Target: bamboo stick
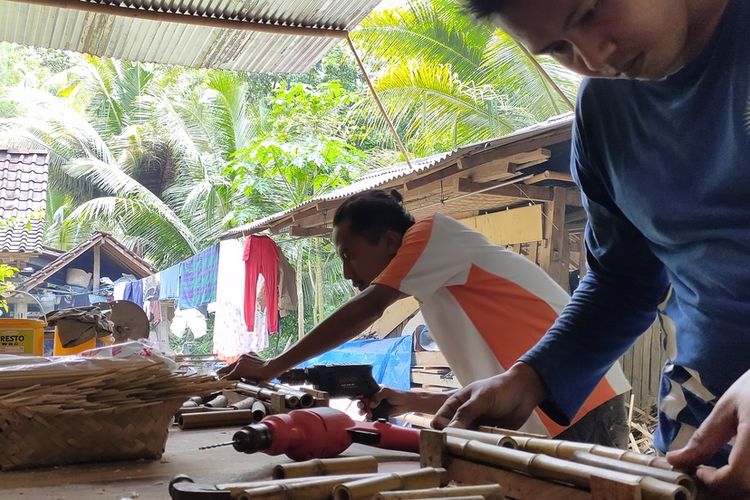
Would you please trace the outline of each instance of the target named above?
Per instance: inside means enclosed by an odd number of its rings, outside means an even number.
[[[343,483],[341,479],[323,477],[321,478],[310,478],[306,481],[290,484],[275,484],[257,488],[245,490],[237,497],[242,500],[249,499],[282,500],[325,500],[330,498],[334,488]]]
[[[267,486],[280,485],[307,484],[310,480],[308,477],[298,477],[300,478],[277,479],[267,479],[245,482],[230,483],[216,484],[216,490],[225,490],[236,491],[238,495],[242,490],[249,490]],[[378,474],[344,474],[340,475],[334,475],[322,477],[319,479],[332,480],[337,480],[341,482],[351,481],[375,476]]]
[[[401,500],[414,499],[437,498],[452,498],[470,496],[477,496],[490,500],[505,500],[501,486],[497,484],[487,484],[485,485],[477,485],[411,490],[384,491],[374,496],[374,500]]]
[[[261,387],[283,394],[287,394],[295,396],[299,399],[299,406],[302,408],[308,408],[313,406],[315,402],[314,397],[310,394],[303,391],[296,390],[281,384],[276,384],[268,382],[260,383]]]
[[[412,425],[423,428],[431,429],[431,423],[433,419],[432,415],[427,415],[419,413],[408,413],[401,416],[400,418]]]
[[[271,402],[273,394],[279,394],[278,392],[243,382],[238,382],[235,387],[235,391],[250,396],[269,402]],[[289,394],[283,394],[286,407],[292,409],[299,407],[299,397]]]
[[[695,498],[697,494],[697,485],[694,479],[687,474],[676,471],[671,471],[662,469],[600,456],[585,452],[576,451],[573,455],[573,460],[580,463],[611,470],[632,474],[652,477],[667,482],[680,485],[690,492],[690,498]]]
[[[543,479],[572,484],[590,490],[591,478],[596,477],[625,484],[636,484],[640,486],[643,500],[690,500],[690,493],[684,487],[652,478],[603,469],[584,464],[576,463],[542,454],[536,454],[492,445],[473,440],[468,440],[447,436],[447,448],[450,455],[487,464],[504,469],[521,472]]]
[[[361,457],[350,457],[326,459],[315,459],[303,462],[279,464],[274,467],[273,473],[273,477],[277,479],[316,476],[326,476],[334,474],[355,473],[376,473],[378,470],[378,463],[375,457],[371,456],[363,456]]]
[[[227,397],[222,394],[221,393],[203,405],[210,408],[228,407],[228,401]]]
[[[668,470],[674,469],[664,457],[651,456],[599,445],[543,438],[531,438],[514,434],[511,438],[516,442],[520,450],[536,453],[541,453],[563,459],[570,460],[576,451],[587,452],[596,455],[642,465]],[[502,434],[501,430],[490,427],[479,427],[484,431],[498,434]]]
[[[513,438],[504,435],[487,433],[469,430],[450,427],[448,427],[443,430],[447,435],[464,439],[481,441],[485,443],[508,448],[517,449],[518,445]]]
[[[231,410],[227,411],[202,413],[192,413],[179,415],[178,424],[182,430],[201,428],[226,426],[235,425],[246,425],[254,422],[252,410]]]
[[[403,473],[393,473],[355,481],[346,482],[335,487],[333,494],[334,500],[348,500],[359,498],[371,497],[379,492],[388,490],[421,489],[437,487],[442,483],[446,470],[441,468],[423,468],[415,471]]]
[[[464,496],[448,497],[452,500],[485,500],[485,497],[481,495],[467,495],[469,496]],[[421,497],[421,500],[439,500],[447,497]]]
[[[236,409],[229,407],[213,408],[202,406],[192,408],[188,408],[182,407],[177,411],[176,416],[177,417],[184,414],[203,413],[213,413],[233,411],[237,411]]]
[[[229,406],[230,408],[237,409],[251,409],[257,398],[251,397],[247,397],[234,403]]]
[[[262,401],[256,400],[253,404],[251,410],[253,413],[253,419],[257,422],[261,421],[266,416],[268,411],[266,406]]]

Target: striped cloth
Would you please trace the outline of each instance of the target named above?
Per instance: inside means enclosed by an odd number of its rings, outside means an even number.
[[[219,254],[219,245],[215,244],[179,264],[180,265],[179,300],[178,304],[180,309],[194,308],[211,303],[216,300]]]

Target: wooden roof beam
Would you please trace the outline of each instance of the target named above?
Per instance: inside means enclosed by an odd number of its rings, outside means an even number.
[[[330,234],[334,228],[327,226],[307,227],[295,226],[297,225],[289,227],[289,234],[294,237],[305,237],[322,236]]]
[[[531,185],[546,181],[558,181],[565,182],[573,184],[574,182],[572,177],[569,173],[557,172],[548,170],[533,176],[529,179],[525,181],[525,183]]]
[[[541,148],[522,152],[511,155],[505,155],[501,158],[497,158],[481,163],[467,165],[464,161],[464,170],[471,170],[469,177],[478,182],[487,182],[496,180],[504,175],[508,176],[513,173],[513,167],[527,164],[528,167],[548,161],[551,156],[551,152],[547,149]]]
[[[524,162],[510,162],[508,166],[508,172],[513,173],[517,173],[523,170],[546,162],[551,158],[551,151],[547,149],[541,148],[538,150],[540,154],[539,158]]]
[[[475,182],[470,179],[463,178],[459,180],[459,187],[458,191],[462,193],[475,193],[481,191],[485,195],[492,195],[527,200],[537,202],[547,202],[553,200],[553,193],[551,188],[544,187],[530,186],[520,184],[514,184],[492,188],[493,183],[485,183]]]

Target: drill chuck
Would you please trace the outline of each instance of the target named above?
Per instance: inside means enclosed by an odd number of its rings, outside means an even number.
[[[236,451],[250,454],[263,451],[269,448],[272,443],[272,435],[268,426],[264,424],[260,423],[245,426],[233,435],[233,446]]]
[[[309,377],[308,370],[304,368],[298,368],[294,369],[291,369],[281,375],[279,378],[282,383],[289,385],[301,385],[305,384],[309,382]]]

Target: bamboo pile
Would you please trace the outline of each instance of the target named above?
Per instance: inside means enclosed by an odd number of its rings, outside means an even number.
[[[230,389],[218,394],[211,394],[207,396],[194,396],[184,402],[175,415],[174,421],[184,430],[200,428],[219,427],[235,425],[241,426],[258,422],[268,415],[287,412],[294,409],[328,405],[327,393],[305,389],[298,389],[278,384],[264,383],[257,385],[246,382],[236,382]]]
[[[294,464],[282,464],[283,473],[274,472],[275,480],[263,480],[245,483],[220,484],[206,487],[206,491],[218,491],[235,500],[337,500],[369,499],[384,500],[396,500],[440,498],[444,499],[505,500],[501,486],[494,484],[483,484],[466,486],[456,485],[448,482],[445,468],[426,467],[394,473],[378,472],[377,460],[371,456],[308,460]],[[187,476],[179,476],[170,483],[170,492],[173,499],[182,498],[181,492],[193,492],[203,490]]]
[[[509,488],[509,494],[523,498],[525,494],[537,493],[547,485],[551,491],[567,485],[591,492],[592,499],[615,498],[633,498],[635,490],[643,500],[691,500],[697,498],[698,490],[695,478],[687,473],[675,470],[663,457],[650,456],[609,447],[547,438],[490,427],[481,427],[479,431],[449,428],[439,432],[424,428],[420,437],[420,448],[423,466],[446,466],[451,477],[471,478],[473,468],[483,466],[486,472]],[[427,420],[418,415],[412,422],[416,425],[423,425]],[[458,463],[461,471],[457,475],[453,465]],[[614,488],[620,496],[611,496]],[[405,420],[412,421],[412,416],[406,415]]]
[[[170,420],[185,399],[198,391],[204,393],[214,392],[227,386],[226,382],[207,377],[172,373],[164,363],[145,359],[107,359],[67,358],[62,360],[22,364],[3,364],[0,368],[0,468],[5,469],[33,466],[56,465],[94,461],[160,457],[163,452]]]

